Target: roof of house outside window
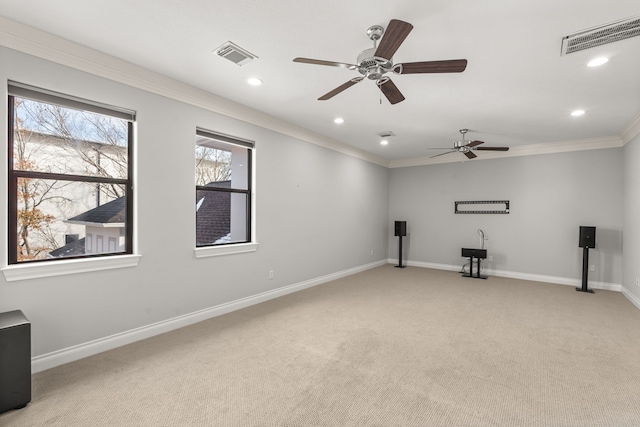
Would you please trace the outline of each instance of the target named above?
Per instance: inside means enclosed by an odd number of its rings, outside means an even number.
[[[197,217],[196,226],[196,239],[197,245],[206,245],[224,241],[230,233],[230,208],[231,194],[227,192],[221,192],[198,190],[196,194]],[[120,223],[124,224],[126,215],[126,201],[124,196],[70,218],[66,221],[71,223],[94,224],[109,224]],[[69,243],[50,252],[49,257],[53,258],[85,255],[85,237]],[[230,188],[230,181],[221,181],[207,184],[207,186],[219,188]]]
[[[57,258],[75,256],[80,256],[85,254],[85,238],[82,238],[71,242],[63,246],[52,251],[48,254],[48,258]]]
[[[103,224],[124,223],[126,219],[126,197],[120,197],[109,202],[87,211],[68,219],[66,222],[72,223],[76,222],[89,223]]]
[[[196,191],[196,202],[199,206],[197,211],[196,232],[196,241],[197,245],[206,245],[215,243],[226,236],[230,233],[230,224],[231,194],[227,192],[218,192],[202,190]],[[230,188],[230,181],[220,181],[222,182],[209,183],[208,186],[220,188]]]

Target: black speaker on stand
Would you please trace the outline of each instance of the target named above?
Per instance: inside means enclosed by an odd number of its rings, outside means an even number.
[[[579,247],[583,247],[583,261],[582,284],[582,288],[576,288],[576,291],[591,293],[595,292],[592,290],[588,289],[589,254],[589,249],[595,247],[596,237],[596,227],[590,226],[580,226]]]
[[[406,234],[406,221],[395,221],[395,236],[399,237],[399,252],[398,259],[399,261],[397,266],[394,267],[398,268],[404,268],[406,267],[402,265],[402,237],[407,235]]]

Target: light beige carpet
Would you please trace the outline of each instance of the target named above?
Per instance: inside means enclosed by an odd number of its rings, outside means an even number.
[[[33,401],[25,408],[0,415],[0,425],[7,427],[48,426],[580,426],[640,426],[640,311],[619,293],[604,291],[588,294],[576,292],[573,287],[492,277],[485,281],[460,277],[458,273],[418,268],[397,269],[387,265],[37,374],[33,378]]]

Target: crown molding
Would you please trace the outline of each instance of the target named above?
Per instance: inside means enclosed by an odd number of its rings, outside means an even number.
[[[128,62],[0,16],[0,45],[107,79],[188,104],[273,131],[387,168],[395,168],[461,162],[457,156],[425,157],[397,160],[388,160],[272,116],[241,104],[175,80]],[[624,129],[619,136],[513,147],[507,152],[477,152],[478,160],[544,154],[548,154],[606,148],[621,147],[640,134],[640,113]]]
[[[623,143],[622,139],[616,136],[610,137],[598,138],[528,145],[511,147],[509,151],[504,152],[476,151],[478,157],[473,161],[482,160],[545,154],[554,154],[567,152],[622,147]],[[459,156],[441,156],[436,158],[428,157],[424,157],[409,159],[391,161],[389,167],[396,168],[449,163],[457,163],[468,160],[465,158],[461,160]]]
[[[631,120],[627,126],[625,127],[621,133],[621,139],[624,145],[628,143],[638,135],[640,134],[640,112],[635,118]]]
[[[380,157],[316,133],[241,104],[175,80],[128,62],[0,16],[0,45],[28,54],[136,88],[198,107],[320,146],[385,167],[389,167],[389,161]]]

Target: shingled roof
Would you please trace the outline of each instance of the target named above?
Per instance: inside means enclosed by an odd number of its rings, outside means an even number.
[[[200,246],[212,244],[230,233],[231,193],[202,190],[196,191],[196,204],[197,208],[196,217],[196,245]],[[220,182],[210,183],[206,186],[230,188],[230,181],[224,181]]]
[[[49,252],[48,257],[53,258],[58,258],[74,256],[80,256],[85,254],[85,237],[80,239],[76,240],[69,243],[64,246]]]
[[[82,213],[74,217],[68,219],[67,222],[77,222],[103,224],[112,223],[124,223],[126,220],[126,197],[121,197],[114,200]]]
[[[196,224],[196,245],[200,246],[212,244],[222,239],[230,233],[231,194],[227,192],[221,192],[201,190],[196,190],[197,217]],[[111,223],[125,223],[126,217],[126,197],[121,197],[112,201],[82,213],[67,220],[67,222],[104,224]],[[77,256],[85,254],[85,239],[82,238],[50,252],[49,257],[57,258],[62,257]],[[230,181],[208,183],[207,186],[222,188],[230,188]]]

